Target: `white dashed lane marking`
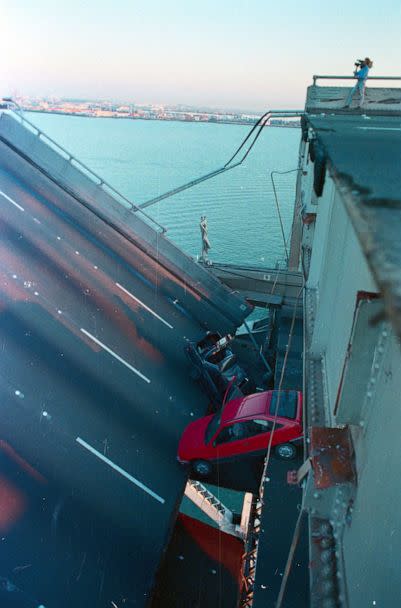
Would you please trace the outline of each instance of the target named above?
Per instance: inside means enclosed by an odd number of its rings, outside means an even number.
[[[359,125],[358,129],[363,130],[367,130],[386,131],[401,131],[401,127],[371,127],[365,126],[367,127],[360,127]]]
[[[83,333],[102,348],[121,363],[137,375],[142,379],[149,384],[152,381],[148,378],[137,369],[130,364],[122,358],[107,346],[86,330],[84,328],[80,328],[80,331]]]
[[[24,212],[25,210],[22,206],[15,202],[15,201],[2,191],[0,189],[0,195],[1,195],[12,204],[21,211]]]
[[[116,283],[116,286],[120,289],[149,312],[156,318],[164,324],[171,329],[173,329],[173,326],[160,316],[154,311],[145,304],[139,299],[130,292],[128,290],[118,283]]]
[[[83,447],[120,474],[134,484],[151,496],[156,500],[162,504],[166,501],[160,496],[116,464],[106,457],[101,453],[94,448],[85,441],[78,436],[75,441]]]

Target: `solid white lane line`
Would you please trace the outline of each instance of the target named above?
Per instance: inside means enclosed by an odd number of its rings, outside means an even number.
[[[145,304],[120,284],[116,282],[116,286],[138,303],[149,312],[168,327],[173,330],[173,326],[160,316],[154,311]]]
[[[21,211],[25,211],[25,209],[6,194],[2,191],[0,189],[0,194]]]
[[[162,504],[164,504],[165,500],[145,485],[107,458],[100,452],[94,448],[85,441],[78,436],[75,441],[78,443],[97,457],[130,481],[137,486],[143,490],[151,496],[156,500]]]
[[[149,383],[152,381],[148,378],[138,370],[123,359],[98,339],[83,328],[79,330],[109,353],[111,355],[146,382]]]

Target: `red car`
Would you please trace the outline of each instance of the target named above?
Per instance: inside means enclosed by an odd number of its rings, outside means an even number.
[[[226,404],[221,412],[198,419],[187,426],[180,440],[178,451],[178,460],[182,463],[191,463],[192,471],[200,477],[207,477],[211,473],[213,466],[217,461],[228,460],[250,454],[262,456],[266,453],[277,408],[276,423],[272,443],[275,454],[280,458],[290,460],[296,456],[296,443],[301,442],[303,437],[302,414],[302,393],[294,390],[274,390],[250,395],[232,400]],[[279,394],[280,398],[277,406]]]

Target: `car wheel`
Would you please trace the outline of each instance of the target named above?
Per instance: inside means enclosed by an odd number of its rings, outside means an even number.
[[[296,448],[293,444],[289,443],[285,443],[275,447],[275,455],[279,458],[285,460],[291,460],[295,458],[297,452]]]
[[[212,470],[212,466],[211,465],[208,461],[204,460],[196,460],[191,463],[191,468],[193,472],[194,473],[198,476],[204,478],[208,477],[210,474]]]

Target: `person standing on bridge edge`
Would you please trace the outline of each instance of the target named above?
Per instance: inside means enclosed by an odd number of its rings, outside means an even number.
[[[208,227],[207,220],[206,216],[201,216],[200,227],[202,242],[202,250],[201,259],[204,263],[208,261],[208,252],[211,247],[210,242],[208,238]]]
[[[354,72],[354,76],[356,77],[357,81],[354,87],[350,91],[344,108],[349,108],[352,100],[352,98],[356,91],[359,91],[360,98],[358,107],[361,108],[364,102],[365,94],[366,81],[368,77],[369,70],[373,65],[373,63],[368,56],[364,59],[355,63],[357,67]]]

